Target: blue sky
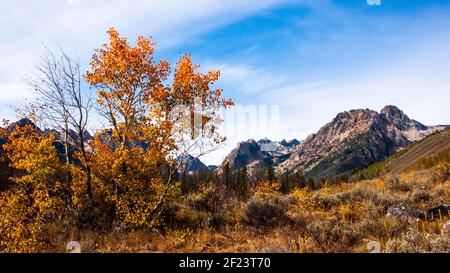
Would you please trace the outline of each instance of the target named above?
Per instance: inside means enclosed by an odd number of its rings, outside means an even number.
[[[280,127],[266,135],[259,135],[258,132],[232,135],[224,148],[204,158],[207,163],[218,164],[237,142],[249,138],[304,138],[332,119],[338,112],[355,108],[370,108],[378,111],[386,104],[396,104],[411,117],[427,124],[450,124],[450,95],[450,1],[381,0],[381,6],[369,6],[365,0],[263,0],[216,1],[210,0],[186,1],[179,0],[169,1],[101,1],[69,0],[17,1],[3,0],[0,4],[0,97],[1,118],[13,119],[14,115],[8,106],[20,103],[30,92],[20,79],[30,72],[44,50],[43,45],[53,46],[57,43],[80,59],[82,64],[87,65],[93,50],[106,40],[106,28],[113,26],[132,41],[138,35],[151,35],[158,41],[157,56],[175,63],[182,52],[191,52],[194,61],[203,65],[203,69],[218,68],[223,72],[218,85],[226,90],[224,94],[240,105],[278,105],[280,109]]]

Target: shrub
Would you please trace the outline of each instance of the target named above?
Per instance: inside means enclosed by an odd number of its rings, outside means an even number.
[[[391,193],[380,190],[377,186],[372,183],[368,182],[361,182],[348,191],[340,193],[336,196],[341,203],[348,202],[370,202],[377,206],[382,206],[386,211],[389,206],[405,201],[400,197],[392,195]]]
[[[244,221],[251,225],[260,226],[272,226],[284,224],[287,219],[287,214],[286,214],[288,206],[293,203],[294,199],[290,196],[281,196],[273,194],[269,194],[264,197],[257,195],[253,196],[246,204],[244,210]]]
[[[324,252],[350,252],[352,247],[353,247],[359,242],[362,237],[358,230],[353,228],[348,224],[335,217],[330,219],[317,221],[312,223],[308,225],[306,231],[311,237],[314,241],[317,246]]]
[[[385,227],[386,238],[392,238],[400,236],[407,231],[410,226],[410,222],[400,219],[393,219],[389,218],[388,220],[386,217],[383,221],[384,229]]]
[[[209,225],[211,221],[211,217],[210,213],[209,213],[202,211],[190,209],[191,208],[181,207],[176,213],[175,218],[177,221],[177,223],[184,227],[193,228],[195,228]]]
[[[383,222],[378,219],[374,219],[368,218],[366,219],[365,219],[359,223],[358,222],[357,228],[362,237],[367,238],[375,237],[376,238],[380,237],[384,234],[385,230],[385,228],[383,224]]]
[[[237,220],[240,207],[241,204],[235,194],[230,194],[229,190],[224,186],[220,184],[211,184],[200,187],[198,191],[187,196],[183,202],[175,208],[173,213],[177,224],[186,227],[194,228],[209,226],[220,227],[235,224]]]
[[[431,192],[432,199],[437,203],[447,203],[450,198],[450,183],[445,183],[447,184],[441,184],[436,186]]]
[[[194,209],[201,210],[209,212],[217,212],[221,211],[228,199],[227,196],[227,191],[226,187],[221,184],[213,184],[201,187],[198,192],[193,193],[186,197],[186,204],[190,207]]]
[[[387,184],[388,189],[395,192],[395,191],[406,192],[410,191],[411,190],[411,186],[398,178],[399,177],[396,177],[388,179]]]
[[[332,194],[317,193],[312,196],[312,201],[316,204],[317,208],[328,210],[337,205],[340,204],[340,200],[341,201],[336,195]]]
[[[416,203],[421,202],[426,202],[430,200],[431,199],[431,195],[426,191],[421,189],[419,190],[414,190],[411,196],[411,201]]]
[[[419,232],[415,229],[411,228],[405,233],[400,237],[391,239],[386,243],[386,252],[391,253],[450,253],[450,240],[449,236],[424,234]]]

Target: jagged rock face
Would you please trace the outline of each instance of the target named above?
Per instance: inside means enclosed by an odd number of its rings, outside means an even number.
[[[401,110],[394,106],[386,106],[381,110],[380,114],[384,119],[387,123],[385,124],[388,136],[400,142],[404,137],[409,141],[415,141],[424,138],[427,134],[428,127],[414,120],[412,120],[401,111]]]
[[[31,127],[36,128],[38,127],[31,121],[32,120],[25,118],[23,118],[14,123],[9,126],[10,129],[14,128],[14,126],[16,126],[23,127],[27,125],[31,125]]]
[[[294,139],[287,141],[284,138],[281,142],[280,140],[280,145],[281,145],[288,148],[293,148],[299,145],[300,143],[301,142],[296,139]]]
[[[401,110],[395,106],[385,106],[380,112],[380,114],[384,116],[389,123],[389,125],[397,128],[400,130],[407,130],[411,128],[415,128],[419,130],[427,130],[426,126],[414,120],[412,120],[407,116]]]
[[[288,141],[284,140],[278,142],[270,140],[266,138],[258,141],[250,140],[238,143],[237,147],[227,156],[221,166],[223,166],[228,163],[231,171],[236,171],[242,168],[246,167],[251,173],[251,169],[261,167],[271,163],[276,165],[287,159],[292,151],[300,142],[296,139]],[[220,171],[220,168],[216,169]]]
[[[63,140],[64,138],[64,134],[63,132],[53,128],[49,129],[47,128],[43,130],[37,126],[34,122],[27,118],[23,118],[12,124],[8,127],[8,131],[11,132],[14,128],[16,126],[23,127],[27,125],[29,125],[34,128],[39,132],[46,136],[51,136],[49,135],[54,134],[55,140]],[[74,130],[70,129],[69,132],[70,137],[68,138],[68,142],[74,145],[74,141],[78,141],[81,139],[78,135]],[[86,140],[92,140],[92,136],[91,135],[88,131],[84,131],[83,134],[83,138]]]
[[[399,149],[408,145],[413,141],[421,139],[431,132],[431,128],[411,119],[395,106],[385,106],[380,113],[367,109],[362,109],[339,113],[332,121],[324,126],[316,133],[311,135],[294,150],[289,158],[278,167],[277,171],[290,173],[300,170],[308,177],[320,179],[341,175],[356,169],[365,167],[372,163],[385,159]]]
[[[280,160],[276,158],[278,157],[283,157],[286,155],[291,153],[294,147],[295,148],[300,143],[298,140],[294,139],[289,141],[283,140],[279,142],[269,140],[268,138],[260,140],[256,143],[259,145],[260,150],[264,152],[271,157],[276,161]]]
[[[257,161],[269,159],[269,157],[266,153],[262,152],[258,143],[254,140],[248,140],[250,141],[242,142],[238,143],[237,147],[226,157],[222,165],[223,166],[228,163],[231,171],[236,171],[241,168],[245,167],[251,163]]]
[[[418,220],[423,218],[423,212],[419,209],[408,206],[403,204],[398,204],[400,205],[394,205],[389,207],[386,216],[393,218],[395,218],[405,220]]]

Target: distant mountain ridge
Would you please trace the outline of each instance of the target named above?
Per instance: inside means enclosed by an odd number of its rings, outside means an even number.
[[[59,157],[62,162],[66,162],[64,143],[64,133],[54,128],[48,129],[50,128],[43,129],[39,128],[34,122],[27,118],[23,118],[13,123],[9,124],[7,131],[10,132],[17,126],[24,127],[28,125],[36,129],[36,131],[43,135],[50,136],[52,133],[54,137],[53,145],[56,149]],[[74,142],[78,142],[80,138],[76,132],[72,130],[69,130],[70,137],[68,137],[69,151],[69,156],[72,157],[72,155],[75,151],[76,143]],[[83,131],[83,136],[86,141],[91,141],[93,138],[91,134],[87,131]],[[0,138],[0,147],[6,140]]]
[[[289,140],[290,141],[283,140],[279,142],[270,140],[266,138],[258,141],[252,139],[238,143],[237,145],[224,160],[221,166],[216,169],[216,171],[220,172],[224,165],[228,165],[231,171],[236,171],[243,168],[247,168],[258,164],[260,165],[277,164],[287,159],[291,152],[301,143],[297,139]]]
[[[61,161],[65,162],[65,158],[64,139],[64,134],[56,129],[52,128],[41,129],[33,122],[27,118],[23,118],[9,125],[8,130],[11,132],[15,126],[23,127],[29,125],[36,129],[38,132],[49,137],[52,133],[55,138],[53,145],[56,149],[58,153],[59,157]],[[190,155],[186,155],[188,156],[180,157],[181,166],[179,172],[184,174],[185,170],[188,173],[192,173],[209,172],[209,168],[204,164],[197,158]],[[75,150],[76,145],[73,140],[78,141],[80,140],[76,132],[70,129],[69,133],[72,137],[68,138],[69,147],[69,151],[71,155]],[[111,132],[103,132],[97,136],[102,140],[113,148],[115,146],[111,138]],[[85,131],[83,135],[86,141],[91,141],[93,138],[89,132]],[[145,149],[148,145],[142,142],[134,143],[130,145],[136,145]]]
[[[235,147],[226,157],[220,166],[207,166],[199,159],[190,155],[179,159],[183,162],[179,173],[202,173],[213,172],[220,174],[226,164],[233,173],[245,167],[250,176],[255,174],[255,170],[274,165],[278,174],[291,174],[300,172],[309,178],[323,179],[345,175],[355,170],[367,167],[373,163],[381,161],[403,148],[416,141],[421,140],[433,132],[443,130],[447,126],[427,126],[415,120],[411,119],[396,106],[388,105],[379,112],[367,109],[360,109],[341,112],[331,121],[302,141],[296,139],[290,140],[273,141],[267,138],[256,141],[252,139],[238,143]],[[53,134],[55,138],[54,145],[57,149],[61,159],[64,160],[63,134],[55,129],[40,130],[34,123],[27,119],[22,119],[9,126],[24,126],[29,124],[45,135]],[[98,136],[108,143],[111,139],[107,132]],[[84,138],[90,140],[94,138],[86,131]],[[134,143],[140,146],[145,147],[144,143]],[[73,132],[74,140],[78,136]]]
[[[444,129],[444,126],[426,126],[416,121],[411,119],[395,106],[390,105],[383,108],[380,113],[367,109],[352,110],[340,113],[329,123],[324,126],[316,133],[309,136],[306,140],[296,147],[288,159],[279,165],[277,171],[281,173],[292,173],[301,171],[308,177],[319,179],[333,177],[345,174],[359,168],[363,168],[375,162],[382,160],[391,155],[401,148],[405,147],[415,141],[422,139],[432,132]]]

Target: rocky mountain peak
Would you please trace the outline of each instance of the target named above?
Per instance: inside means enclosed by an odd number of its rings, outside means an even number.
[[[259,150],[259,144],[253,139],[251,139],[247,141],[240,142],[237,144],[237,148],[240,152],[245,153],[257,153]]]
[[[423,139],[428,133],[432,132],[431,128],[411,119],[396,106],[388,105],[383,108],[380,113],[369,109],[359,109],[347,111],[338,114],[331,122],[326,124],[316,133],[311,135],[295,149],[287,160],[280,165],[279,172],[301,170],[311,177],[322,178],[339,175],[383,159],[390,155],[400,148],[404,147],[414,141]]]
[[[418,130],[427,130],[427,126],[424,125],[414,120],[412,120],[406,115],[398,107],[390,105],[387,106],[386,106],[380,111],[380,115],[381,115],[386,118],[390,125],[395,127],[399,129],[400,130],[407,130],[413,127],[414,128]]]
[[[16,122],[15,121],[15,125],[18,125],[19,127],[23,127],[27,125],[29,125],[35,128],[36,128],[36,126],[34,122],[27,118],[23,118],[21,119]]]
[[[229,164],[230,170],[235,171],[241,168],[245,167],[249,164],[255,161],[266,159],[267,155],[261,151],[260,146],[253,138],[247,141],[239,142],[236,147],[225,159],[222,165]]]
[[[373,120],[378,114],[378,113],[372,110],[366,109],[355,109],[357,110],[352,110],[339,113],[334,119],[331,123],[347,123],[348,125],[358,123],[365,122],[369,122]]]
[[[232,171],[236,171],[244,167],[262,165],[271,162],[275,164],[288,158],[293,149],[301,142],[295,139],[287,141],[283,140],[279,142],[265,138],[257,141],[251,139],[238,143],[236,147],[225,159],[222,164],[223,167],[227,163]],[[220,173],[220,168],[217,169]]]
[[[284,139],[280,141],[280,145],[281,145],[285,147],[292,148],[299,145],[300,143],[300,141],[296,139],[292,139],[287,141],[287,140]]]
[[[7,132],[12,132],[17,125],[20,128],[24,127],[28,125],[32,127],[32,128],[36,128],[39,132],[40,130],[36,125],[34,122],[27,118],[23,118],[15,122],[10,124],[7,129],[9,131]]]
[[[380,110],[380,114],[384,114],[388,117],[394,117],[401,118],[407,116],[396,106],[392,105],[388,105],[384,107],[383,107],[381,111]]]

